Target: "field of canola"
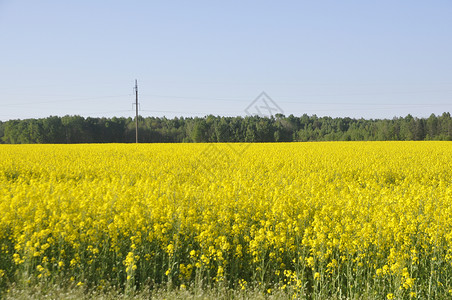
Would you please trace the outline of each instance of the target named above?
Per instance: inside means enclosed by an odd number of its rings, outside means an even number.
[[[150,286],[166,286],[177,289],[224,286],[234,289],[260,288],[265,293],[284,292],[297,298],[351,297],[364,294],[387,299],[443,298],[452,295],[452,144],[447,142],[325,142],[319,143],[242,144],[206,144],[0,145],[0,291],[14,282],[40,282],[64,280],[95,289],[113,285],[127,291]]]

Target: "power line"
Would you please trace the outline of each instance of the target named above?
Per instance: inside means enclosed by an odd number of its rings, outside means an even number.
[[[383,105],[388,106],[432,106],[451,105],[448,103],[431,103],[427,104],[405,103],[400,104],[376,102],[362,102],[358,103],[354,102],[318,102],[314,100],[309,101],[308,99],[319,97],[333,97],[344,96],[377,95],[385,95],[408,94],[416,94],[429,93],[426,91],[422,92],[410,92],[402,93],[404,92],[370,93],[341,93],[326,95],[328,94],[313,94],[301,96],[298,98],[303,101],[296,100],[292,97],[279,97],[277,103],[289,103],[305,105],[352,105],[379,106]],[[200,101],[211,101],[234,102],[239,102],[244,103],[250,101],[250,98],[226,98],[204,97],[182,96],[160,95],[152,95],[148,94],[141,96],[147,97],[172,99],[177,101],[181,100]],[[452,91],[437,91],[442,92],[452,93]],[[285,99],[287,100],[281,100],[281,98]]]
[[[122,98],[130,96],[130,94],[126,95],[107,96],[93,97],[73,98],[72,99],[60,100],[39,101],[27,102],[16,103],[12,103],[2,104],[2,106],[15,106],[28,105],[41,104],[62,103],[62,102],[66,103],[73,102],[88,101],[95,100],[113,98]]]

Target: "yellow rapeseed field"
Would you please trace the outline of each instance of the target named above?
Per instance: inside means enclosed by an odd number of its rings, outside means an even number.
[[[379,298],[398,299],[447,297],[452,294],[452,144],[447,142],[325,142],[320,143],[240,144],[188,144],[0,145],[0,285],[4,289],[14,282],[48,282],[62,280],[97,289],[113,285],[129,290],[163,285],[177,289],[222,286],[238,289],[260,288],[265,293],[284,292],[297,298],[312,297],[351,297],[365,293]]]

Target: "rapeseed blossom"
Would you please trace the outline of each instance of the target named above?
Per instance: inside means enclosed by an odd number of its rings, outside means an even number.
[[[19,279],[20,274],[28,274],[38,282],[67,277],[79,285],[104,286],[106,281],[116,286],[142,285],[150,280],[156,284],[170,284],[181,289],[200,282],[209,287],[219,283],[237,288],[262,287],[263,292],[282,290],[301,298],[314,293],[349,295],[371,289],[383,299],[448,295],[452,288],[452,149],[449,142],[335,142],[328,143],[250,144],[244,152],[234,150],[238,145],[217,144],[215,148],[222,155],[203,157],[207,144],[89,145],[0,145],[0,287]]]

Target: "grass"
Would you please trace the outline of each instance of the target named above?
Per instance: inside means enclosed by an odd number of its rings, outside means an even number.
[[[316,299],[337,300],[342,299],[363,300],[380,299],[376,296],[364,295],[356,295],[350,298],[336,297],[324,298],[319,295],[315,295],[311,298],[301,297],[295,297],[283,291],[279,291],[268,293],[259,289],[237,290],[215,288],[208,290],[198,290],[194,289],[188,290],[158,288],[153,290],[148,289],[144,289],[138,292],[126,294],[114,288],[102,290],[91,290],[73,285],[61,285],[57,284],[51,285],[43,285],[40,284],[24,288],[12,285],[1,298],[8,299],[20,300],[57,299],[65,300],[94,299],[104,300],[123,299],[149,299],[162,300],[166,299],[183,300],[204,300],[249,299],[263,300],[288,299]]]

